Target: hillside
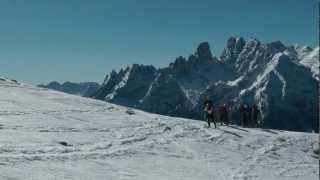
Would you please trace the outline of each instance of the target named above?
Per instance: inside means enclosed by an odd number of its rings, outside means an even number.
[[[281,179],[312,180],[319,177],[318,159],[313,149],[317,150],[317,142],[318,134],[295,132],[267,129],[247,129],[236,126],[213,128],[206,128],[204,122],[153,114],[100,101],[67,94],[51,90],[31,86],[6,79],[0,78],[0,179],[9,180],[28,179],[32,180],[55,179],[75,179],[79,180],[96,179],[199,179],[236,180],[243,179],[276,180]]]

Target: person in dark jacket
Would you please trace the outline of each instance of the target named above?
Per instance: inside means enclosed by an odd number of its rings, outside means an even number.
[[[251,127],[258,127],[258,119],[260,112],[257,105],[255,103],[252,107],[251,114]]]
[[[245,127],[249,127],[250,126],[251,116],[251,107],[246,104],[245,105],[245,116],[244,114],[245,118],[244,125]]]
[[[245,106],[243,103],[241,103],[239,108],[240,116],[240,125],[243,127],[245,127],[245,120],[246,122],[245,111],[246,111]]]
[[[206,122],[207,120],[208,126],[209,128],[210,126],[210,122],[213,122],[216,129],[216,123],[214,117],[214,109],[213,102],[207,98],[205,101],[205,105],[204,103],[205,107],[204,109],[205,117]]]
[[[225,105],[219,107],[219,114],[221,125],[223,122],[226,126],[227,125],[229,124],[228,119],[228,112],[226,104],[223,104]]]

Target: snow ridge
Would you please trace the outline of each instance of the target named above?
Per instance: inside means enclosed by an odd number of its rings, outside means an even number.
[[[251,91],[256,88],[260,86],[267,80],[267,78],[271,72],[274,72],[278,77],[283,84],[283,86],[282,90],[283,96],[285,96],[285,92],[286,84],[285,80],[276,69],[279,63],[279,59],[285,55],[282,53],[279,53],[275,54],[271,61],[267,64],[267,66],[262,74],[259,74],[255,81],[252,84],[248,89],[244,89],[240,91],[240,96],[244,95],[246,92]]]
[[[161,75],[161,73],[158,73],[155,78],[154,80],[150,85],[147,92],[143,98],[138,101],[141,103],[143,103],[146,98],[149,97],[153,87],[155,83],[157,83],[159,78]]]
[[[283,99],[286,95],[286,88],[287,84],[285,79],[275,68],[273,71],[277,76],[282,83],[283,84],[282,89],[282,97]]]
[[[308,51],[306,52],[301,50],[299,56],[302,60],[299,62],[303,65],[309,68],[310,68],[311,72],[312,72],[314,77],[318,80],[319,80],[319,47],[318,47],[313,50],[308,52]]]
[[[132,70],[132,66],[131,65],[125,74],[120,82],[121,83],[119,83],[114,87],[113,92],[107,95],[106,95],[105,99],[107,100],[111,100],[117,95],[117,91],[122,88],[126,85],[128,81]]]
[[[238,86],[238,85],[244,78],[244,76],[240,76],[240,77],[233,81],[227,81],[227,85],[232,86]]]

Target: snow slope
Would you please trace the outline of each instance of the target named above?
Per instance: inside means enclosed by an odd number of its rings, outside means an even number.
[[[298,55],[298,56],[301,60],[300,63],[309,68],[310,68],[311,72],[312,72],[314,77],[318,80],[319,80],[319,47],[318,47],[314,49],[301,48],[297,49]]]
[[[317,142],[317,134],[303,133],[262,129],[246,129],[235,126],[205,129],[204,122],[175,118],[148,113],[94,100],[66,94],[60,92],[23,85],[4,79],[0,79],[0,179],[8,180],[19,179],[74,179],[78,180],[99,179],[171,179],[215,179],[219,180],[264,179],[300,179],[307,180],[316,179],[319,175],[317,158],[313,152],[313,144]]]

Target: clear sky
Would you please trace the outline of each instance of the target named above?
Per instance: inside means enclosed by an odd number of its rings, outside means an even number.
[[[61,81],[92,81],[101,82],[107,73],[133,63],[150,64],[160,67],[166,66],[180,55],[187,56],[194,52],[198,44],[203,41],[209,41],[213,54],[219,56],[229,36],[241,36],[245,38],[255,37],[264,42],[280,40],[286,44],[299,44],[313,47],[317,45],[317,0],[311,0],[0,0],[0,75],[6,76],[32,84],[46,83],[54,80]]]

